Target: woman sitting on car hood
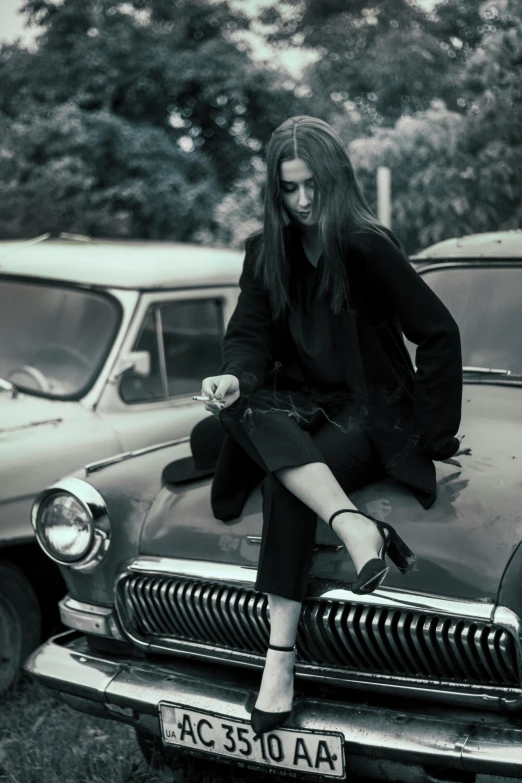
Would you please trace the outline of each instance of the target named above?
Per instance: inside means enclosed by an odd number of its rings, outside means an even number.
[[[451,457],[458,450],[457,432],[461,416],[462,366],[459,330],[449,311],[410,265],[394,235],[377,221],[366,203],[340,139],[329,125],[314,117],[300,116],[288,119],[274,131],[267,149],[267,181],[263,232],[247,240],[239,300],[224,337],[224,361],[219,375],[203,379],[201,392],[210,398],[205,407],[219,416],[240,457],[233,467],[230,447],[222,451],[212,491],[214,513],[223,520],[231,515],[220,484],[221,475],[240,485],[244,461],[253,460],[266,475],[263,484],[263,530],[256,589],[269,595],[270,639],[260,691],[251,720],[256,734],[282,726],[291,713],[296,632],[314,548],[317,517],[327,522],[342,539],[358,573],[350,589],[356,594],[371,593],[381,584],[387,573],[386,555],[403,573],[414,567],[417,558],[392,527],[359,511],[347,495],[368,483],[388,476],[405,484],[426,509],[435,501],[436,481],[433,461]],[[417,345],[415,372],[402,334]]]

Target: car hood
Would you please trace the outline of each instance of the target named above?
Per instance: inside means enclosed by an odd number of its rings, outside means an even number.
[[[91,409],[76,401],[57,401],[23,394],[13,397],[3,392],[0,396],[0,453],[4,458],[0,463],[0,539],[12,540],[33,535],[29,517],[32,500],[36,492],[89,461],[102,458],[121,450],[120,443],[106,422]]]
[[[405,576],[392,566],[385,583],[389,587],[472,600],[495,601],[507,565],[522,538],[522,506],[520,502],[522,485],[522,388],[514,386],[465,385],[462,423],[459,434],[465,436],[461,446],[470,448],[472,453],[458,457],[462,467],[437,462],[437,500],[429,510],[424,509],[406,488],[393,481],[379,481],[350,494],[354,503],[365,512],[391,523],[419,557],[419,564]],[[210,505],[209,480],[173,487],[164,487],[153,502],[142,535],[139,551],[144,555],[196,559],[256,567],[262,526],[262,500],[259,486],[251,493],[240,518],[226,524],[213,517]],[[350,583],[355,573],[346,551],[333,549],[342,542],[325,524],[319,523],[311,574],[325,579]]]
[[[0,397],[0,438],[4,438],[10,434],[26,428],[31,428],[41,426],[54,426],[60,422],[70,403],[58,401],[20,393],[14,398],[9,392],[1,392]]]

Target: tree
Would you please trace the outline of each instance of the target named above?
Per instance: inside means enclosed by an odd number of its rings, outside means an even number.
[[[135,0],[115,5],[113,0],[65,0],[60,6],[49,0],[27,0],[24,9],[30,19],[42,29],[38,50],[31,59],[31,72],[25,75],[31,101],[49,106],[72,102],[85,111],[105,110],[132,122],[144,122],[164,129],[186,150],[197,149],[207,155],[222,186],[227,189],[238,175],[249,169],[251,155],[262,148],[274,127],[287,116],[288,106],[296,103],[295,97],[282,88],[276,75],[258,67],[251,61],[246,43],[236,40],[238,34],[247,28],[249,20],[225,1],[217,3],[203,0]],[[9,115],[17,104],[6,84],[2,105]]]
[[[223,197],[214,210],[212,222],[196,234],[195,240],[205,244],[242,249],[246,238],[262,227],[264,209],[265,173],[261,165],[251,175],[237,180],[232,190]]]
[[[33,236],[39,230],[80,231],[100,235],[187,239],[211,222],[211,209],[239,177],[246,175],[275,127],[300,103],[279,74],[259,67],[250,59],[247,45],[237,37],[250,23],[241,13],[230,9],[227,0],[138,0],[114,5],[112,0],[65,0],[60,4],[47,0],[27,0],[24,9],[30,20],[41,28],[37,50],[29,53],[16,45],[0,46],[0,121],[3,131],[0,164],[3,209],[0,219],[0,236]]]
[[[469,211],[467,184],[464,176],[468,160],[458,145],[467,120],[461,115],[447,110],[442,103],[428,110],[399,119],[393,128],[378,129],[371,137],[364,137],[347,143],[348,151],[366,197],[375,211],[376,199],[376,171],[378,166],[388,166],[392,173],[392,206],[393,228],[407,251],[411,253],[441,239],[473,231],[475,227]]]
[[[465,141],[469,157],[467,172],[467,180],[474,193],[473,208],[477,210],[485,230],[497,228],[516,228],[522,226],[522,203],[520,199],[522,186],[522,0],[501,0],[495,3],[489,1],[481,4],[480,11],[484,22],[481,39],[466,64],[461,77],[462,101],[466,108],[468,118]]]
[[[199,152],[184,153],[165,130],[141,123],[133,123],[104,109],[86,112],[72,103],[26,112],[13,121],[0,116],[0,182],[0,237],[12,238],[64,231],[100,236],[188,240],[196,229],[210,222],[214,205],[220,197],[221,191],[212,170]]]
[[[263,17],[272,24],[273,30],[270,39],[280,45],[300,41],[304,47],[315,49],[321,57],[307,69],[304,80],[309,86],[322,113],[332,120],[348,111],[354,127],[352,138],[369,131],[372,127],[391,126],[403,115],[428,110],[433,99],[443,100],[450,109],[460,112],[458,75],[462,65],[480,37],[479,28],[483,24],[477,5],[469,0],[443,3],[430,14],[410,0],[296,0],[294,17],[278,14],[277,9],[272,9]]]
[[[446,238],[470,233],[520,227],[522,220],[522,134],[522,29],[520,0],[507,0],[503,3],[483,3],[479,10],[485,23],[474,50],[463,63],[458,80],[462,113],[449,111],[441,101],[428,111],[399,119],[392,129],[378,129],[369,137],[352,140],[349,120],[338,121],[338,129],[348,145],[349,152],[369,200],[375,205],[375,171],[380,164],[392,168],[393,226],[409,251]],[[495,24],[490,24],[492,14]]]

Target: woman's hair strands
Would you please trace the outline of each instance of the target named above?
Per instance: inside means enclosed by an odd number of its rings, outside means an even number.
[[[318,225],[324,260],[318,295],[328,294],[333,312],[339,313],[350,301],[346,261],[351,237],[361,233],[372,233],[390,241],[389,235],[368,206],[355,175],[352,165],[339,137],[327,123],[317,118],[304,115],[290,118],[281,124],[273,133],[266,151],[267,174],[264,215],[263,237],[255,265],[255,273],[261,277],[269,293],[275,318],[281,316],[289,305],[289,287],[290,267],[285,248],[285,229],[291,221],[283,206],[280,182],[280,167],[282,162],[299,158],[306,162],[314,176],[315,188],[312,210],[312,222]]]

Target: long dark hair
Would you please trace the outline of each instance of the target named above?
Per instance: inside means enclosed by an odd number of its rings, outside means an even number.
[[[314,175],[316,188],[312,208],[312,222],[318,222],[324,260],[318,295],[328,294],[331,309],[337,313],[349,302],[349,284],[345,265],[350,238],[360,232],[372,232],[389,240],[386,230],[372,212],[363,195],[351,163],[339,137],[330,125],[315,117],[303,115],[288,118],[273,133],[266,151],[267,174],[265,196],[263,236],[255,262],[255,273],[261,277],[270,297],[274,316],[279,317],[289,305],[289,287],[290,265],[285,249],[284,230],[291,221],[283,206],[280,184],[280,166],[283,161],[299,158],[305,160]]]

